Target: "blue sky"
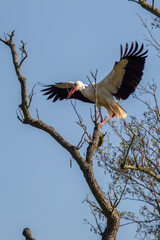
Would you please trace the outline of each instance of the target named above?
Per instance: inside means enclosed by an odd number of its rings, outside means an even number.
[[[13,66],[10,52],[6,45],[0,44],[0,70],[1,88],[0,92],[1,112],[1,126],[0,179],[0,188],[1,196],[0,213],[1,239],[23,239],[21,233],[24,227],[30,227],[34,237],[38,240],[48,240],[53,238],[58,240],[73,239],[100,239],[99,237],[89,231],[89,227],[83,223],[84,217],[93,222],[88,205],[82,203],[83,199],[90,192],[76,163],[70,168],[70,155],[49,136],[41,131],[22,124],[16,117],[16,111],[20,103],[20,87]],[[88,84],[86,76],[89,72],[98,69],[98,81],[105,77],[113,67],[115,61],[119,60],[120,54],[120,44],[130,43],[136,40],[140,43],[144,42],[144,34],[147,34],[137,14],[150,24],[151,17],[149,13],[137,5],[126,0],[112,1],[100,0],[102,1],[88,0],[75,1],[53,0],[40,1],[8,0],[2,0],[0,11],[0,36],[3,37],[4,32],[9,33],[14,29],[16,34],[14,40],[18,49],[21,40],[27,43],[26,48],[29,56],[22,67],[22,72],[28,82],[28,94],[37,81],[47,84],[63,81],[82,81]],[[53,125],[67,140],[76,145],[80,138],[82,131],[76,123],[77,119],[69,101],[53,103],[46,100],[39,91],[37,86],[30,111],[35,118],[37,107],[40,118],[47,123]],[[142,82],[144,85],[153,78],[157,81],[159,76],[158,59],[154,50],[150,47],[144,75]],[[77,108],[90,132],[94,129],[90,117],[90,105],[79,102]],[[129,114],[140,115],[143,111],[136,100],[131,97],[122,105]],[[135,226],[128,226],[119,230],[117,240],[134,240]],[[107,188],[108,180],[100,170],[96,172],[98,180]],[[125,205],[121,204],[119,209],[124,210]],[[103,131],[107,131],[107,124]],[[157,38],[159,34],[155,31]]]

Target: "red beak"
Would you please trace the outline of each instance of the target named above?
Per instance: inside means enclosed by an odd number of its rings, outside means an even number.
[[[65,99],[69,99],[71,96],[77,89],[73,87],[68,94],[67,98]]]

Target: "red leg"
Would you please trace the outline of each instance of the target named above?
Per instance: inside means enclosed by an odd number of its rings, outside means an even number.
[[[99,111],[101,119],[101,124],[103,122],[103,118],[101,112],[102,111]]]
[[[101,108],[100,107],[98,108],[101,120],[101,124],[103,121],[103,116],[102,118]]]
[[[114,113],[112,108],[110,106],[110,108],[113,113],[113,115],[107,119],[105,121],[101,122],[100,126],[102,127],[103,124],[110,120],[114,117],[115,117],[115,113]]]
[[[113,115],[104,121],[103,122],[102,121],[100,125],[102,126],[103,124],[110,120],[114,117],[115,117],[115,113],[113,113]]]

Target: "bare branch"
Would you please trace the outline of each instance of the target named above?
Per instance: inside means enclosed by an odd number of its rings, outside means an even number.
[[[97,118],[97,78],[98,70],[97,68],[95,73],[94,75],[92,71],[90,71],[90,73],[91,75],[94,80],[94,82],[93,84],[88,76],[87,77],[87,78],[93,88],[95,96],[95,107],[94,105],[95,113],[95,119],[94,121],[91,114],[91,117],[93,122],[96,123],[97,123],[99,115]]]
[[[89,199],[88,195],[87,195],[85,200],[83,201],[85,201],[94,208],[98,211],[98,212],[103,214],[102,208],[101,210],[96,204],[94,204],[96,203],[90,200]]]
[[[89,199],[87,199],[87,201],[89,204],[89,206],[93,216],[94,216],[97,227],[99,231],[99,234],[102,236],[103,233],[99,223],[98,224],[98,220],[94,210],[92,209],[96,207],[91,203]]]
[[[129,169],[138,171],[142,171],[142,172],[146,173],[154,178],[159,182],[160,182],[160,177],[158,177],[158,175],[146,168],[141,167],[138,163],[138,166],[137,167],[130,165],[125,165],[124,164],[123,169]]]
[[[79,143],[78,143],[77,147],[78,151],[83,145],[86,141],[85,141],[84,137],[86,133],[87,132],[84,132],[81,138]]]
[[[101,235],[101,233],[97,231],[97,229],[86,219],[84,219],[84,223],[88,224],[89,226],[90,224],[91,229],[90,227],[91,232],[93,229],[94,233],[99,233],[97,234]]]
[[[17,111],[16,109],[16,112],[17,118],[22,124],[23,122],[23,115],[21,115],[21,110],[19,106],[19,110],[21,117],[21,119]]]
[[[1,37],[0,40],[0,41],[9,46],[13,39],[15,32],[15,31],[14,29],[10,35],[8,34],[7,34],[9,38],[9,39],[8,41],[6,35],[4,32],[5,39],[4,41]]]
[[[40,121],[38,109],[36,108],[37,117],[38,121]]]
[[[75,146],[70,143],[66,140],[51,126],[47,124],[40,120],[38,114],[38,120],[34,119],[30,114],[27,102],[27,89],[26,78],[22,76],[21,70],[21,66],[24,61],[26,57],[24,47],[26,46],[22,43],[22,50],[25,54],[19,65],[16,50],[16,46],[13,42],[14,30],[10,36],[9,34],[9,40],[7,41],[0,39],[0,41],[9,46],[12,55],[14,67],[19,81],[21,86],[21,102],[20,107],[23,113],[23,123],[27,124],[36,128],[42,130],[47,133],[52,137],[64,148],[68,151],[75,160],[79,166],[90,189],[93,195],[102,209],[103,213],[107,219],[107,226],[103,234],[102,240],[106,239],[108,240],[115,239],[119,226],[120,218],[117,210],[112,208],[112,207],[102,191],[95,178],[93,170],[93,158],[95,150],[98,145],[100,130],[100,124],[96,123],[94,128],[92,140],[89,144],[86,155],[86,159],[83,158]],[[25,240],[31,240],[30,238]]]
[[[29,98],[28,109],[30,107],[33,97],[34,93],[35,95],[34,91],[36,84],[35,84],[32,89],[31,92],[28,97]]]
[[[76,108],[76,105],[72,103],[74,102],[71,100],[70,99],[71,103],[71,104],[78,118],[79,122],[77,122],[78,125],[83,128],[84,132],[82,135],[80,140],[77,146],[78,151],[81,147],[82,147],[85,142],[84,138],[86,134],[89,138],[89,134],[87,132],[87,126],[83,124],[83,122],[82,118],[78,112]]]
[[[154,15],[158,17],[160,17],[160,10],[154,7],[154,0],[152,1],[152,5],[149,4],[149,2],[148,4],[146,0],[136,0],[138,1],[134,0],[127,0],[133,2],[134,2],[140,5],[142,6],[140,7],[142,7]]]
[[[125,185],[118,200],[115,204],[114,208],[115,207],[117,207],[121,201],[127,186],[129,179],[129,177],[126,181]]]
[[[151,46],[155,47],[155,48],[159,53],[160,49],[160,45],[157,41],[153,35],[151,31],[148,27],[146,23],[144,21],[139,14],[137,14],[141,21],[144,26],[148,32],[150,36],[150,37],[153,41],[153,42],[148,38],[146,36],[146,41],[148,41],[149,42]]]
[[[133,221],[131,222],[129,222],[124,224],[120,224],[120,227],[127,226],[125,225],[135,224],[135,222]]]
[[[90,71],[91,74],[94,79],[95,83],[94,89],[95,95],[95,106],[94,104],[95,110],[95,123],[96,123],[98,119],[97,114],[97,75],[98,71],[96,68],[96,72],[95,75]]]
[[[36,240],[32,237],[31,230],[29,228],[25,228],[22,233],[26,240]]]
[[[128,148],[125,156],[124,155],[124,160],[122,164],[121,163],[121,168],[124,169],[124,166],[126,163],[129,152],[133,144],[135,137],[135,133],[132,138]]]
[[[20,61],[19,66],[20,68],[22,64],[27,57],[27,53],[25,49],[25,47],[26,43],[25,43],[22,41],[21,40],[22,45],[19,49],[21,50],[21,63]],[[23,57],[23,55],[24,55],[24,56]]]

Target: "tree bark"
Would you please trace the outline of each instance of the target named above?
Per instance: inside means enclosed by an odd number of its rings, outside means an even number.
[[[103,213],[107,220],[107,226],[103,234],[102,239],[105,240],[112,240],[116,239],[117,232],[119,227],[120,218],[118,212],[110,203],[105,196],[97,182],[94,175],[93,168],[93,158],[95,150],[98,144],[100,131],[100,125],[96,122],[95,125],[92,141],[90,142],[87,150],[86,159],[83,158],[79,152],[76,147],[71,144],[66,140],[51,126],[38,119],[38,120],[34,119],[30,114],[29,110],[30,104],[27,103],[27,89],[26,78],[22,76],[21,70],[21,66],[27,56],[25,49],[25,45],[22,40],[22,45],[21,50],[25,56],[19,64],[18,61],[16,49],[16,45],[13,43],[14,31],[9,36],[9,40],[4,40],[0,38],[0,41],[9,46],[12,56],[13,62],[17,76],[21,86],[21,97],[22,103],[19,105],[23,113],[23,118],[17,117],[23,124],[27,124],[42,130],[47,133],[55,139],[61,146],[67,150],[76,161],[80,168],[83,173],[87,183],[92,193],[100,206]],[[33,240],[28,237],[29,235],[23,236],[27,237],[26,240]],[[23,232],[26,233],[26,231]]]
[[[25,228],[22,233],[22,234],[25,238],[27,240],[36,240],[32,237],[31,230],[29,228]]]
[[[146,0],[137,0],[139,1],[133,0],[129,0],[127,1],[132,1],[138,3],[142,7],[153,14],[154,15],[160,18],[160,10],[154,7],[154,0],[152,0],[152,5],[148,4]]]

